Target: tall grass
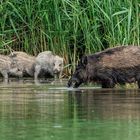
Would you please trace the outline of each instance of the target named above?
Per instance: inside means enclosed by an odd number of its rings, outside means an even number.
[[[117,0],[119,1],[113,0],[52,0],[15,0],[11,1],[7,0],[1,0],[0,3],[0,51],[8,51],[9,49],[25,51],[31,54],[36,55],[40,52],[46,50],[50,50],[59,55],[65,57],[65,62],[69,68],[65,69],[70,73],[74,69],[78,59],[84,54],[94,53],[103,49],[117,45],[125,45],[129,44],[138,45],[140,44],[140,2],[137,0]]]

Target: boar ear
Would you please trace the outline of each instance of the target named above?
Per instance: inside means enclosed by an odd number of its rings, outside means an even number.
[[[84,66],[87,65],[88,61],[87,56],[83,56],[85,57],[82,57],[82,63]]]

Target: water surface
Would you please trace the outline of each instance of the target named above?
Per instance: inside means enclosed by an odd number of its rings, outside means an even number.
[[[8,84],[0,83],[0,136],[1,140],[133,140],[140,140],[140,91],[136,89],[129,90],[121,89],[102,89],[98,87],[81,87],[77,89],[70,89],[66,88],[66,80],[54,82],[41,83],[37,85],[33,81],[27,80],[22,82],[16,81],[12,81]]]

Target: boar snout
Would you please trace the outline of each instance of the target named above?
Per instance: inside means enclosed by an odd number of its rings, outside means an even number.
[[[81,83],[77,78],[72,78],[68,81],[67,86],[68,87],[78,88]]]
[[[55,69],[53,70],[54,74],[58,74],[60,71],[57,69]]]

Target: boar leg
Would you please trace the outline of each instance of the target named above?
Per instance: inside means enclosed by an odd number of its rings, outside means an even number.
[[[8,83],[8,75],[7,71],[2,71],[1,74],[2,74],[4,78],[4,82],[7,83]]]
[[[34,79],[37,80],[38,80],[38,76],[41,70],[41,66],[37,65],[35,66]]]
[[[137,74],[136,79],[138,87],[139,89],[140,87],[140,74]]]
[[[140,79],[138,82],[138,88],[140,88]]]
[[[63,78],[62,77],[62,72],[61,70],[58,76],[59,79]]]
[[[108,80],[104,80],[100,83],[102,84],[102,88],[114,88],[115,84],[111,79],[106,79]]]
[[[140,87],[140,77],[137,81],[138,87],[139,89]]]

